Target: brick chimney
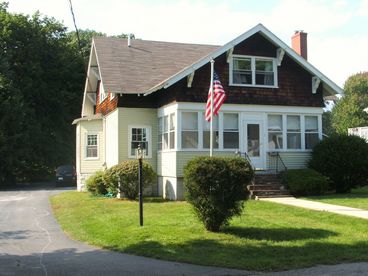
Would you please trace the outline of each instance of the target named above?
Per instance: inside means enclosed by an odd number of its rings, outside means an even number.
[[[307,33],[306,33],[301,30],[299,31],[295,31],[295,33],[292,37],[292,49],[295,51],[305,59],[307,60]]]

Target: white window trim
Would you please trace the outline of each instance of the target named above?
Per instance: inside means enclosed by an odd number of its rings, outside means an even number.
[[[100,105],[107,97],[107,94],[104,89],[104,87],[102,81],[100,81],[99,86],[99,101]]]
[[[177,151],[178,149],[178,115],[179,113],[170,109],[170,112],[159,113],[158,116],[158,122],[161,118],[163,122],[162,128],[164,129],[160,130],[159,127],[160,127],[159,122],[158,124],[158,139],[162,138],[161,135],[165,134],[164,127],[164,117],[168,115],[168,131],[166,132],[168,135],[168,148],[164,149],[164,144],[163,140],[161,141],[162,147],[160,150],[158,146],[156,151],[161,152],[168,152]],[[170,117],[173,113],[175,118],[174,130],[170,130],[170,125],[171,117]],[[170,132],[174,132],[174,148],[170,148]],[[160,141],[158,140],[157,143],[158,145]]]
[[[110,101],[112,101],[115,97],[116,96],[115,93],[111,93],[110,91]]]
[[[259,56],[239,55],[232,55],[232,56],[229,63],[229,86],[253,87],[266,88],[278,88],[278,83],[277,60],[276,58]],[[252,84],[238,84],[233,82],[233,70],[234,58],[246,58],[251,59],[252,80]],[[268,60],[273,62],[274,81],[274,85],[259,85],[255,84],[256,79],[255,78],[255,59]]]
[[[238,151],[240,147],[241,141],[240,135],[241,127],[241,116],[239,112],[222,112],[218,115],[221,116],[219,119],[221,118],[220,131],[221,131],[219,137],[220,135],[220,140],[222,143],[220,149],[224,151]],[[224,148],[223,145],[224,140],[223,137],[224,133],[223,120],[223,115],[226,114],[237,114],[238,116],[238,148]],[[220,124],[220,121],[219,122]],[[235,131],[234,132],[235,134]]]
[[[128,158],[136,158],[136,153],[131,154],[131,150],[132,134],[132,129],[135,128],[146,128],[147,139],[148,145],[149,151],[148,149],[148,154],[144,156],[144,158],[151,159],[152,157],[152,127],[147,125],[128,125]]]
[[[99,148],[100,143],[99,138],[100,140],[100,135],[98,133],[94,132],[86,132],[85,134],[85,138],[84,155],[84,160],[99,160],[100,158],[100,146]],[[88,137],[90,135],[97,135],[97,157],[87,157],[88,138]]]
[[[305,146],[305,117],[308,116],[317,117],[318,123],[318,132],[312,132],[314,133],[318,133],[319,140],[322,140],[322,115],[309,113],[298,114],[292,113],[283,113],[277,112],[279,113],[266,113],[266,119],[267,117],[266,125],[268,125],[268,115],[282,115],[283,131],[282,130],[283,136],[283,148],[281,149],[269,149],[268,146],[268,128],[266,128],[267,132],[267,147],[266,151],[269,152],[311,152],[314,150],[310,149],[306,149]],[[288,149],[287,146],[287,117],[288,115],[295,116],[299,116],[300,118],[300,123],[301,131],[297,133],[301,133],[301,148],[299,149]],[[292,132],[295,133],[297,132]]]

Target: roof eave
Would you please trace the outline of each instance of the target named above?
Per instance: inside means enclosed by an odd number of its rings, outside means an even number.
[[[216,58],[244,40],[248,38],[258,32],[264,35],[268,39],[282,49],[307,71],[319,78],[322,82],[326,84],[327,90],[332,94],[338,94],[343,95],[344,93],[343,89],[338,86],[323,74],[306,60],[299,55],[292,49],[264,26],[261,24],[257,25],[228,43],[209,54],[195,63],[185,68],[169,78],[157,85],[144,92],[145,96],[155,92],[160,89],[169,87],[190,74],[207,63],[211,60]]]

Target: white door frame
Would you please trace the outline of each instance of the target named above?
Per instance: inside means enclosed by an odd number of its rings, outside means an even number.
[[[250,124],[259,124],[260,153],[260,157],[250,157],[251,160],[253,165],[256,169],[266,169],[266,151],[265,146],[266,148],[265,129],[265,122],[263,114],[247,113],[243,113],[242,116],[242,125],[241,123],[242,130],[241,145],[242,151],[247,152],[248,154],[247,132],[247,125]]]

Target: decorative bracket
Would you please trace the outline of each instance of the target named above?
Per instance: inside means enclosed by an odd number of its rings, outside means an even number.
[[[227,52],[227,63],[229,63],[231,58],[232,58],[233,53],[234,49],[234,47],[230,48]]]
[[[187,81],[187,86],[188,88],[192,87],[192,83],[194,78],[195,71],[193,71],[189,76],[188,74]]]
[[[312,93],[315,94],[316,94],[318,88],[321,81],[318,77],[314,76],[313,78],[312,76]]]
[[[280,66],[281,66],[282,61],[285,54],[285,50],[281,48],[278,48],[277,51],[277,65]]]

